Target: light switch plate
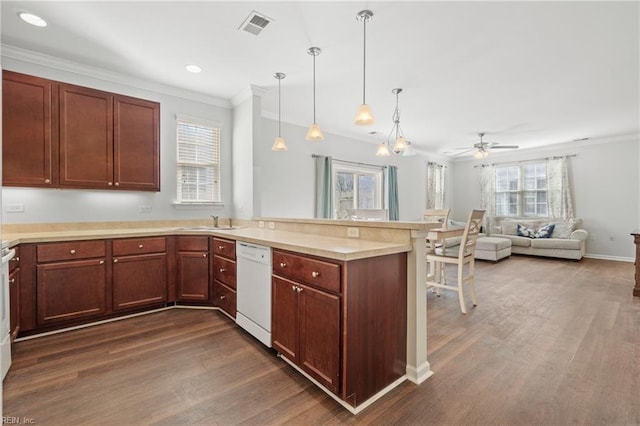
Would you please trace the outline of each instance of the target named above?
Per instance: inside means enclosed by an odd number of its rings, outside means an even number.
[[[259,221],[258,224],[259,228],[264,228],[265,224],[264,221]]]
[[[359,238],[359,228],[355,227],[348,227],[347,230],[347,236],[353,238]]]
[[[275,229],[275,223],[273,222],[268,222],[268,228],[272,230]]]

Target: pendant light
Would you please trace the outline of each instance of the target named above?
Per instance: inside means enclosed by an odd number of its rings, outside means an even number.
[[[281,135],[281,80],[287,76],[283,73],[278,72],[273,75],[278,81],[278,137],[275,138],[275,141],[272,147],[272,151],[287,151],[288,149],[286,145],[285,140]]]
[[[324,139],[324,137],[320,128],[316,121],[316,80],[315,73],[316,67],[315,63],[316,57],[321,53],[321,49],[317,47],[310,47],[307,52],[308,54],[313,56],[313,122],[309,129],[305,139],[311,141],[320,141]]]
[[[363,10],[357,13],[357,19],[363,23],[364,34],[363,55],[363,98],[362,103],[358,109],[354,123],[357,125],[369,125],[374,123],[375,119],[370,108],[366,103],[366,24],[373,18],[373,12],[369,10]]]
[[[391,91],[396,97],[396,106],[392,118],[394,123],[392,128],[386,141],[379,145],[376,155],[379,156],[386,156],[390,155],[390,149],[389,151],[391,137],[395,134],[395,142],[393,146],[392,151],[397,154],[406,152],[409,147],[401,129],[400,124],[399,101],[399,95],[403,89],[401,88],[395,88]]]

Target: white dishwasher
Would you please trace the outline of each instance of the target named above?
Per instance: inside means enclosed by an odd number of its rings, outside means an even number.
[[[236,246],[237,277],[236,288],[236,300],[237,304],[236,323],[251,334],[268,347],[271,347],[271,283],[272,263],[271,248],[263,246],[237,241]]]

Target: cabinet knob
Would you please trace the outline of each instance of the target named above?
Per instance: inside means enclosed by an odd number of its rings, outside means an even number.
[[[15,278],[13,278],[9,280],[9,284],[14,284],[15,282]]]
[[[292,285],[292,290],[295,291],[296,291],[296,288],[298,288],[294,285]]]
[[[104,260],[100,260],[99,263],[101,265],[105,263]]]
[[[117,182],[116,181],[115,186],[119,186],[119,182]]]
[[[220,272],[222,273],[226,271],[226,269],[224,268],[220,268],[219,271]]]
[[[45,181],[43,181],[47,184],[50,184],[51,183],[50,179],[45,179]]]
[[[317,278],[320,274],[319,272],[313,271],[311,274],[313,278]]]
[[[144,246],[143,244],[139,244],[138,248],[142,249]]]
[[[107,184],[108,186],[112,186],[114,184],[112,182],[108,182]]]
[[[299,293],[303,291],[303,288],[299,287],[297,287],[296,291]]]
[[[225,295],[221,295],[220,298],[220,300],[225,300],[226,298],[226,296]]]
[[[203,253],[203,257],[206,258],[207,256],[206,252],[204,255]]]
[[[287,265],[286,263],[282,262],[281,261],[280,266],[281,268],[285,268]]]
[[[219,246],[218,247],[219,250],[223,250],[224,248],[225,247],[221,245]]]
[[[118,261],[118,260],[116,257],[114,260],[113,258],[113,263],[117,263]]]
[[[76,250],[75,249],[71,249],[70,252],[70,254],[74,255],[75,253],[76,255]]]

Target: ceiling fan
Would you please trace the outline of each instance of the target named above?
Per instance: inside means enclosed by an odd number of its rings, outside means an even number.
[[[516,145],[500,145],[496,143],[490,142],[485,142],[483,139],[485,133],[477,133],[480,138],[480,142],[474,144],[472,148],[456,154],[456,156],[469,152],[474,151],[474,158],[480,159],[488,157],[490,150],[501,149],[517,149],[520,147]]]

